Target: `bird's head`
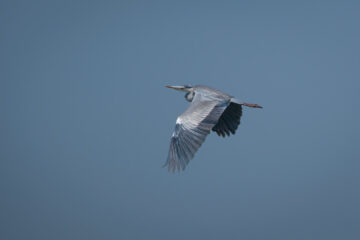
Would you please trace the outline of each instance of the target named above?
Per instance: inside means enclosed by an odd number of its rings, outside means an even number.
[[[188,85],[183,85],[185,86],[165,86],[168,88],[180,91],[187,92],[185,96],[185,99],[190,102],[193,100],[195,94],[194,89],[193,87]]]

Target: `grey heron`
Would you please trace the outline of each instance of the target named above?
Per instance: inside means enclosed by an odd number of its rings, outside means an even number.
[[[242,106],[254,108],[262,108],[261,106],[240,101],[231,96],[211,87],[199,85],[193,87],[187,85],[183,86],[167,86],[165,87],[185,92],[185,99],[191,103],[189,107],[177,118],[175,128],[171,138],[167,160],[163,167],[168,167],[168,171],[184,170],[197,151],[205,140],[206,136],[212,131],[216,132],[220,136],[225,137],[235,133],[240,123],[240,119],[242,115]]]

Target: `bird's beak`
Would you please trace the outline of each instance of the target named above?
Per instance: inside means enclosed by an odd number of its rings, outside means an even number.
[[[183,91],[185,89],[184,86],[168,86],[170,85],[166,86],[168,88],[180,91]]]

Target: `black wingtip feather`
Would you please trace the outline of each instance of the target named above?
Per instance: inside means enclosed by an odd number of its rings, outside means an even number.
[[[235,133],[240,123],[240,119],[242,115],[242,109],[241,105],[233,103],[231,103],[225,110],[219,119],[217,123],[213,128],[212,130],[216,132],[218,135],[223,137],[228,136]]]

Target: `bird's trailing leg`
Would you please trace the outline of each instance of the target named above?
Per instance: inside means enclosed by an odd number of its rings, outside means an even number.
[[[240,104],[242,105],[253,108],[264,108],[261,106],[256,104],[244,103],[246,102]]]
[[[253,108],[263,108],[263,107],[257,104],[253,104],[240,101],[239,99],[233,98],[232,97],[231,102],[241,105]]]

